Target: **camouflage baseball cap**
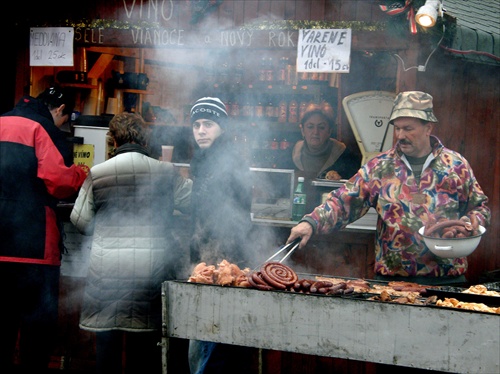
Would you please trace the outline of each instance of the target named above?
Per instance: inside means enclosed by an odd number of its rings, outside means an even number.
[[[430,122],[438,122],[438,121],[433,112],[433,97],[429,94],[418,91],[408,91],[399,93],[395,98],[393,107],[389,122],[391,123],[396,119],[400,117],[412,117],[421,119]]]

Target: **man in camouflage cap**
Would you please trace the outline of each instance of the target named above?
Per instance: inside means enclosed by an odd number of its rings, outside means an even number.
[[[468,162],[462,155],[445,147],[438,138],[431,134],[438,121],[433,112],[432,96],[427,93],[416,91],[400,92],[395,99],[389,122],[394,125],[395,144],[391,149],[372,158],[341,188],[332,191],[324,203],[305,216],[291,231],[287,243],[301,237],[300,248],[304,247],[313,234],[329,234],[343,228],[362,217],[370,207],[378,212],[377,232],[375,236],[375,256],[374,271],[376,279],[387,281],[402,280],[427,285],[431,284],[466,285],[465,275],[468,266],[467,258],[442,258],[435,255],[428,249],[417,230],[440,219],[454,220],[461,219],[476,222],[483,226],[489,225],[491,213],[487,205],[488,199],[480,187]]]
[[[395,99],[393,109],[390,118],[389,123],[392,123],[395,118],[402,117],[410,117],[419,118],[427,122],[433,122],[437,123],[438,121],[433,112],[433,98],[430,94],[418,91],[410,91],[399,93]]]
[[[389,123],[394,125],[394,129],[395,137],[398,141],[397,145],[400,151],[406,156],[406,160],[411,164],[415,177],[419,178],[426,158],[417,160],[413,159],[426,157],[430,154],[432,149],[430,137],[433,129],[434,124],[438,122],[433,112],[433,99],[430,94],[418,91],[410,91],[400,93],[396,96],[390,118]]]

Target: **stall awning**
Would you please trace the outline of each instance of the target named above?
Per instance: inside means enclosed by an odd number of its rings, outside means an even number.
[[[497,0],[444,0],[443,5],[444,13],[447,18],[451,18],[454,22],[454,26],[451,31],[451,37],[449,43],[444,44],[443,48],[454,55],[473,62],[497,65],[500,65],[500,2]]]

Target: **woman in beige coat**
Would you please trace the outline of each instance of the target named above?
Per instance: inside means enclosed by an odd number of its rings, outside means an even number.
[[[83,185],[71,214],[71,221],[81,233],[93,236],[89,268],[87,277],[80,321],[81,329],[96,332],[97,368],[99,373],[121,373],[122,341],[126,333],[126,373],[161,373],[161,351],[157,344],[161,338],[161,285],[163,281],[176,278],[175,270],[180,257],[171,234],[174,209],[184,212],[189,211],[192,181],[178,174],[171,163],[161,162],[148,156],[147,146],[148,132],[144,120],[139,115],[128,113],[115,115],[109,125],[109,134],[113,140],[116,149],[112,158],[93,167]]]

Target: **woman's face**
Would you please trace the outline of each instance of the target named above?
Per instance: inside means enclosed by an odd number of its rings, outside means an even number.
[[[213,143],[223,132],[222,128],[215,122],[211,120],[203,119],[199,119],[194,122],[192,126],[193,130],[193,134],[196,141],[200,148],[209,148]]]
[[[330,137],[331,133],[331,129],[326,119],[320,114],[313,114],[301,127],[301,131],[304,138],[309,148],[314,149],[321,148]]]

